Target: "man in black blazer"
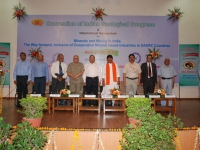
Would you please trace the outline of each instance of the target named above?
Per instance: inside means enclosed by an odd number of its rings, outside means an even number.
[[[145,95],[149,93],[154,93],[154,89],[156,84],[157,84],[157,73],[156,64],[154,63],[152,63],[152,57],[151,55],[147,55],[147,62],[142,64],[141,67],[142,72],[141,75],[141,85],[143,86],[144,94]]]

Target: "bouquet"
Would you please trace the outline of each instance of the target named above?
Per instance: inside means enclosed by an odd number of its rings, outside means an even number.
[[[14,8],[13,19],[16,18],[19,20],[21,19],[19,18],[24,18],[27,14],[25,11],[25,7],[22,7],[21,3],[18,4],[20,5],[14,6],[13,10]]]
[[[163,89],[155,89],[154,92],[155,95],[159,95],[164,96],[165,94],[165,90]]]
[[[41,50],[39,46],[39,48],[35,48],[35,49],[31,47],[31,51],[30,49],[29,52],[28,56],[32,57],[31,58],[31,62],[33,60],[37,60],[40,53],[41,55],[42,51]]]
[[[99,19],[103,20],[103,16],[107,16],[108,15],[104,13],[104,9],[97,7],[99,8],[94,8],[96,9],[92,8],[93,10],[93,13],[90,13],[94,15],[92,18],[96,20],[100,20]]]
[[[59,91],[61,92],[60,93],[61,97],[69,97],[67,96],[72,93],[71,92],[69,89],[63,89]]]
[[[118,90],[120,89],[114,88],[114,89],[110,89],[110,94],[114,96],[112,97],[116,97],[122,93]]]
[[[180,20],[178,19],[183,16],[181,15],[185,12],[181,12],[180,9],[181,8],[175,7],[174,6],[174,10],[172,10],[168,9],[170,13],[170,14],[167,15],[169,16],[168,20],[172,19],[173,21],[178,20]]]
[[[159,49],[156,50],[155,46],[151,51],[150,47],[148,50],[149,50],[149,55],[153,56],[152,57],[152,60],[154,60],[154,63],[158,58],[159,60],[162,56],[161,53]]]

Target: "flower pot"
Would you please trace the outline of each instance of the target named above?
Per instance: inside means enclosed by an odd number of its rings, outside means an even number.
[[[113,98],[117,98],[119,96],[115,95],[113,95],[112,94]]]
[[[40,127],[41,125],[42,118],[39,118],[29,119],[25,117],[23,117],[23,121],[25,121],[29,122],[31,126],[36,127]]]
[[[68,94],[61,94],[61,97],[68,97],[70,95]]]
[[[140,121],[133,118],[128,118],[129,122],[129,124],[132,124],[134,128],[138,125],[135,124],[138,122],[140,122]]]

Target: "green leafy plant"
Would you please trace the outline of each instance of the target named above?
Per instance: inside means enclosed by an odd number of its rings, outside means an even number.
[[[10,124],[6,124],[1,116],[0,121],[0,149],[3,150],[3,149],[7,150],[7,149],[11,148],[11,145],[8,141],[8,139],[10,139],[12,135],[13,131],[12,130],[12,126]]]
[[[20,110],[17,111],[23,114],[25,114],[25,117],[29,119],[38,118],[44,117],[43,116],[43,110],[48,107],[47,106],[46,103],[47,103],[47,99],[44,97],[35,97],[27,96],[27,97],[20,100],[20,104],[23,108],[24,109]]]
[[[45,145],[47,141],[47,139],[46,135],[47,133],[43,134],[40,130],[38,130],[35,128],[31,126],[29,122],[23,122],[20,124],[18,124],[15,137],[14,138],[12,141],[12,144],[15,150],[27,150],[29,149],[34,150],[38,150],[42,149]]]
[[[175,127],[182,128],[183,124],[180,120],[180,119],[170,115],[168,117],[164,117],[160,114],[155,112],[153,108],[151,106],[151,100],[147,98],[130,98],[126,100],[127,110],[127,114],[129,117],[133,117],[140,120],[140,122],[138,122],[136,127],[135,127],[130,124],[128,124],[123,128],[122,133],[122,139],[120,142],[124,150],[159,150],[163,149],[168,150],[175,150],[176,147],[174,143],[174,136],[175,138],[177,134],[175,128]]]
[[[29,122],[23,122],[19,124],[18,124],[16,129],[14,128],[9,124],[5,123],[2,117],[0,119],[0,149],[3,150],[29,150],[29,149],[33,150],[37,150],[42,149],[45,145],[47,141],[47,136],[48,132],[44,133],[44,134],[39,130],[31,126]]]
[[[133,118],[138,120],[142,120],[141,121],[146,118],[146,115],[150,115],[149,114],[151,110],[151,99],[149,98],[127,98],[126,101],[126,107],[127,105],[126,111],[127,115],[129,118]]]

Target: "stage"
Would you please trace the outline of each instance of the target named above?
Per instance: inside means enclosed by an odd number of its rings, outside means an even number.
[[[123,128],[128,122],[127,115],[122,112],[107,112],[104,114],[102,110],[98,115],[98,111],[80,111],[80,113],[73,113],[72,111],[58,110],[57,110],[53,113],[49,113],[46,109],[44,112],[44,116],[42,122],[42,127],[57,127],[74,128],[97,129],[95,128],[102,129],[100,128],[107,129],[116,129]],[[177,111],[176,116],[180,118],[184,124],[184,127],[200,126],[200,100],[191,100],[187,99],[189,100],[177,100]],[[9,123],[13,126],[16,125],[21,122],[23,115],[19,114],[17,111],[19,108],[14,107],[14,99],[6,100],[8,99],[3,99],[3,112],[0,116],[4,117],[5,122]],[[170,113],[168,112],[161,112],[162,116],[166,116]]]

